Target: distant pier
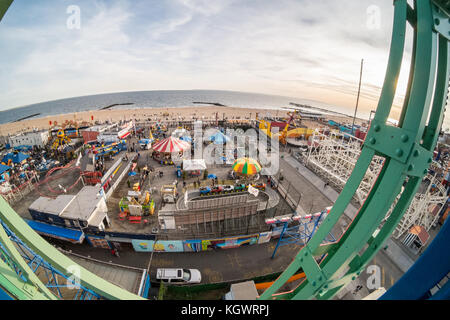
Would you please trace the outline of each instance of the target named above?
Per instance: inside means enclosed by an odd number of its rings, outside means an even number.
[[[206,104],[218,106],[225,107],[227,106],[220,103],[214,102],[192,102],[195,104]]]
[[[120,103],[116,104],[113,104],[102,108],[99,110],[106,110],[111,108],[115,106],[128,105],[132,105],[135,103]]]
[[[42,113],[35,113],[37,114],[28,115],[30,116],[23,117],[12,122],[18,122],[24,120],[40,115]]]

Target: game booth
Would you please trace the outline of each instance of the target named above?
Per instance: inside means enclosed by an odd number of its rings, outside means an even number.
[[[187,176],[190,177],[200,177],[207,168],[206,163],[204,159],[195,159],[191,160],[183,160],[183,162],[182,167],[184,172],[186,172]]]

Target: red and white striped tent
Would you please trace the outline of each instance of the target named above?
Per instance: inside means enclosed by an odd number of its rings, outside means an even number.
[[[153,144],[152,149],[157,152],[166,153],[182,152],[190,148],[190,143],[187,142],[171,136],[171,137],[164,139]]]

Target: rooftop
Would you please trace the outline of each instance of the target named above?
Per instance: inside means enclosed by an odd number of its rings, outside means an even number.
[[[50,214],[57,215],[63,218],[75,219],[76,220],[87,221],[95,216],[94,220],[103,219],[105,215],[92,216],[96,208],[97,208],[102,197],[99,193],[100,189],[99,185],[95,186],[84,186],[77,195],[60,195],[55,199],[44,197],[40,197],[30,205],[29,210],[33,210]],[[104,212],[106,213],[106,204]]]
[[[40,197],[36,200],[30,205],[29,210],[34,210],[40,212],[45,212],[50,214],[59,215],[73,200],[77,196],[73,195],[60,195],[55,199],[44,197]]]
[[[256,289],[254,281],[247,281],[245,282],[233,284],[231,286],[231,291],[233,292],[233,296],[234,300],[255,300],[258,295],[258,293]]]
[[[100,189],[100,186],[84,186],[80,191],[75,197],[75,199],[61,212],[60,217],[80,220],[84,221],[88,221],[91,217],[94,211],[97,207],[102,197],[99,193]]]

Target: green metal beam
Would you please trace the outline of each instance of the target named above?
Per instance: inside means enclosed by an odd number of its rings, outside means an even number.
[[[432,159],[432,155],[442,123],[448,90],[449,70],[449,44],[450,24],[448,12],[437,6],[430,0],[416,0],[412,9],[405,0],[394,0],[394,23],[387,71],[376,113],[367,136],[360,156],[351,175],[328,216],[310,241],[297,255],[288,267],[272,285],[261,295],[260,299],[330,299],[360,274],[392,233],[417,191]],[[340,218],[360,184],[374,155],[385,157],[382,169],[359,212],[338,242],[332,245],[322,246],[322,242]],[[413,49],[410,75],[407,92],[398,127],[387,126],[386,122],[391,110],[404,51],[406,25],[408,21],[414,29]],[[301,268],[305,272],[306,278],[298,287],[289,292],[277,293],[290,277]],[[325,259],[318,265],[313,257],[326,253]],[[385,222],[381,227],[382,221],[393,204],[394,208]],[[400,187],[407,182],[402,193]],[[380,232],[373,236],[378,227]]]
[[[75,269],[79,270],[80,284],[93,291],[105,298],[110,299],[137,300],[145,299],[129,292],[101,278],[74,262],[55,248],[34,231],[9,205],[1,196],[0,198],[0,217],[17,236],[23,241],[35,252],[43,258],[55,268],[69,277],[76,277]],[[21,265],[21,259],[18,257],[14,260]],[[33,283],[37,285],[40,283],[35,280]],[[0,233],[5,231],[0,227]],[[26,270],[27,265],[22,268]]]
[[[10,6],[12,4],[13,0],[0,0],[0,23],[3,18],[3,17]]]
[[[46,299],[56,300],[57,299],[52,293],[39,279],[24,260],[21,255],[16,248],[13,243],[9,238],[2,226],[0,226],[0,241],[2,245],[7,251],[7,255],[12,262],[20,269],[28,281],[27,283],[30,288],[34,286],[34,290],[28,292],[35,292],[39,291]],[[6,202],[1,196],[0,199]],[[21,278],[16,274],[17,279]]]
[[[7,292],[16,300],[33,300],[31,299],[40,300],[46,300],[49,298],[40,292],[33,286],[19,278],[13,269],[4,262],[5,261],[0,260],[0,286]]]

